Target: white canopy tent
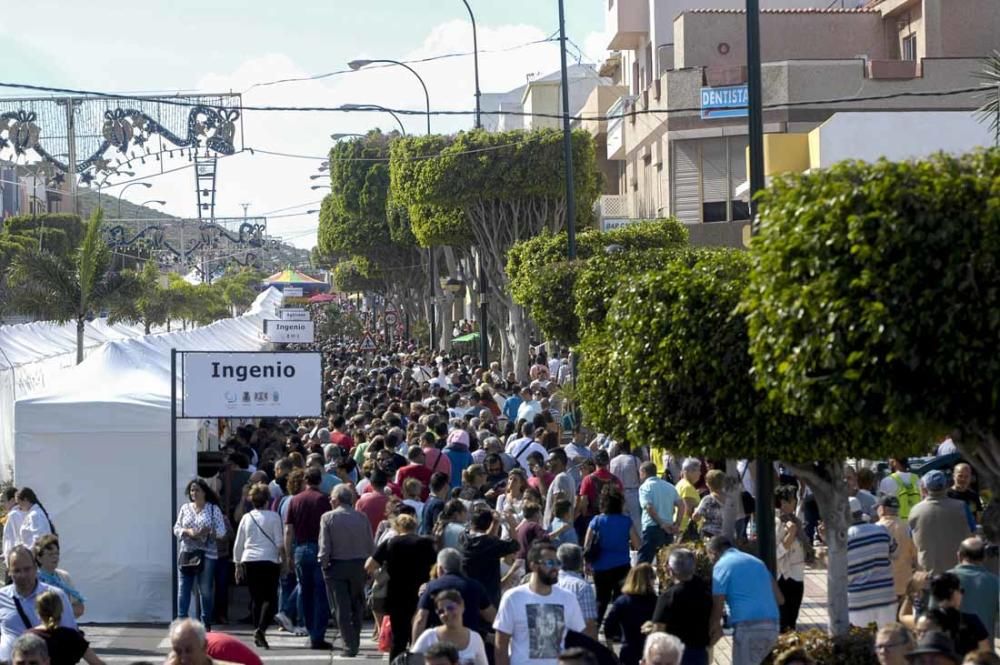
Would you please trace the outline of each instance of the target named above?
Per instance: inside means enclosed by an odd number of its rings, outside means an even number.
[[[9,479],[12,475],[14,448],[14,404],[17,399],[44,388],[61,372],[76,365],[76,332],[75,323],[59,324],[51,322],[34,322],[25,324],[0,326],[0,478]],[[84,337],[84,351],[85,355],[109,341],[143,336],[143,327],[123,324],[108,324],[103,318],[86,323]]]
[[[63,372],[56,385],[15,402],[15,484],[35,489],[60,533],[62,566],[66,568],[87,600],[86,622],[145,622],[171,620],[172,526],[177,507],[171,505],[170,470],[170,349],[256,351],[266,346],[260,335],[263,320],[281,300],[280,292],[270,289],[260,296],[246,315],[193,330],[108,342],[91,354],[81,365]],[[183,501],[183,487],[196,473],[198,421],[178,420],[178,498]]]

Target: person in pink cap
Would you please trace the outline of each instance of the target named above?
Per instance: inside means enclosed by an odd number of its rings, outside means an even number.
[[[460,429],[454,429],[448,434],[446,446],[443,451],[450,462],[451,470],[451,488],[461,486],[463,471],[474,462],[469,449],[470,438],[467,431]]]

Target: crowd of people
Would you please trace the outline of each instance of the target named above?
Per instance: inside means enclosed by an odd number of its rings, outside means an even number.
[[[346,657],[357,656],[367,636],[395,663],[485,665],[706,664],[724,633],[732,636],[732,663],[758,664],[771,655],[780,633],[797,630],[807,571],[825,550],[825,529],[810,489],[781,466],[775,496],[757,496],[751,463],[738,462],[743,491],[732,516],[724,461],[679,457],[584,431],[579,412],[559,388],[571,375],[569,353],[537,354],[524,381],[466,357],[436,356],[400,345],[372,356],[332,341],[320,347],[324,357],[323,416],[237,424],[221,443],[222,469],[212,478],[190,480],[172,530],[178,542],[178,613],[170,634],[177,663],[250,659],[214,628],[229,623],[250,623],[255,646],[266,650],[275,630],[302,637],[304,647],[331,652],[328,627],[333,619]],[[878,627],[872,643],[880,663],[997,663],[993,643],[999,593],[988,545],[977,533],[983,510],[968,464],[956,464],[950,477],[938,469],[919,476],[898,458],[881,481],[864,461],[844,468],[851,518],[847,536],[849,616],[853,625]],[[9,490],[3,549],[12,583],[0,590],[0,662],[17,662],[17,650],[64,662],[100,663],[75,627],[86,601],[58,565],[59,537],[33,491]],[[777,540],[775,574],[752,554],[757,501],[773,502]],[[251,600],[248,617],[231,616],[231,585],[245,583]],[[804,651],[781,654],[776,663],[811,663]],[[375,626],[366,634],[369,613]]]

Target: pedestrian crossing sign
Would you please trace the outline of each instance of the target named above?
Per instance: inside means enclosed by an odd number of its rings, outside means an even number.
[[[361,343],[360,348],[362,351],[371,352],[376,350],[376,345],[374,340],[370,334],[366,334]]]

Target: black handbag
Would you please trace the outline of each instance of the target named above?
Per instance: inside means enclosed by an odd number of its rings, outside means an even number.
[[[600,556],[600,532],[595,529],[591,529],[591,539],[589,544],[585,549],[583,553],[584,559],[587,563],[593,564]]]
[[[186,574],[196,574],[200,572],[203,566],[203,552],[199,551],[181,551],[178,556],[178,567],[181,573]]]

